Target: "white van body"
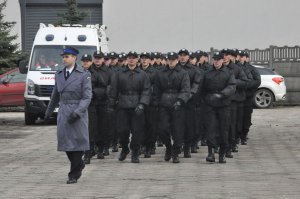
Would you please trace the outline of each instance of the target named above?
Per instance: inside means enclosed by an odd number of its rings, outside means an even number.
[[[63,68],[62,59],[60,55],[62,53],[62,49],[69,45],[79,50],[79,54],[77,60],[77,65],[81,67],[80,59],[83,54],[88,54],[92,55],[96,51],[108,52],[108,39],[105,32],[107,26],[92,25],[88,25],[84,27],[80,25],[76,25],[70,26],[66,25],[61,27],[55,27],[51,24],[47,26],[44,24],[40,24],[40,27],[35,37],[29,60],[26,83],[26,89],[24,94],[25,102],[25,123],[29,125],[35,123],[36,118],[43,118],[54,86],[54,77],[57,70]]]

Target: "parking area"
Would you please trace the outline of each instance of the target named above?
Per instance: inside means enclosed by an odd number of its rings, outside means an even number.
[[[253,116],[253,125],[249,134],[248,146],[240,146],[238,153],[234,153],[234,159],[227,159],[227,164],[208,164],[205,160],[207,153],[206,147],[200,147],[200,153],[192,154],[192,158],[188,159],[181,158],[181,164],[174,164],[163,161],[164,147],[157,148],[157,154],[148,159],[141,158],[141,164],[130,164],[130,157],[123,162],[117,160],[119,153],[112,153],[103,160],[92,159],[91,164],[86,166],[80,179],[77,184],[67,185],[66,183],[69,164],[64,153],[56,151],[56,125],[44,125],[42,121],[38,121],[36,125],[30,126],[24,126],[24,114],[20,112],[0,112],[0,198],[125,198],[133,199],[138,198],[231,198],[300,198],[300,192],[300,107],[278,107],[271,109],[255,109]]]

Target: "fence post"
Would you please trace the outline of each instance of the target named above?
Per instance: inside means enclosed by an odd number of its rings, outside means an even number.
[[[270,69],[274,69],[274,50],[275,46],[270,45],[269,51],[270,49],[269,54],[269,65]]]
[[[212,58],[214,53],[214,48],[212,46],[210,49],[210,58],[209,62],[211,63],[212,62]]]

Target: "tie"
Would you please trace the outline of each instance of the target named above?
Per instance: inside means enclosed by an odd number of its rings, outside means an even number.
[[[70,75],[70,72],[68,70],[66,73],[66,77],[67,79]]]

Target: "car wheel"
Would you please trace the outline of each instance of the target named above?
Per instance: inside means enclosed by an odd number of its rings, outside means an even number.
[[[272,105],[274,101],[274,97],[272,92],[270,90],[262,88],[263,89],[260,89],[255,92],[254,99],[254,105],[258,108],[268,108]]]
[[[25,109],[25,124],[27,125],[31,125],[35,124],[36,117],[33,115],[27,112],[26,111]]]

